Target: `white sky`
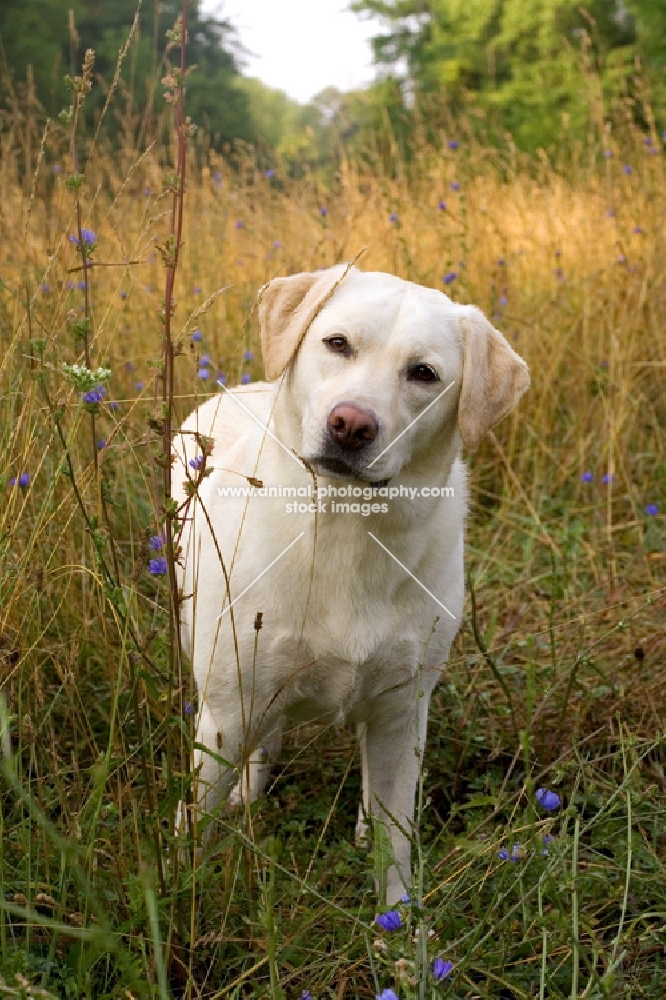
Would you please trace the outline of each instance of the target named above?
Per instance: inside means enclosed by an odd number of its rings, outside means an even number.
[[[371,21],[345,10],[348,0],[203,0],[202,11],[229,19],[237,29],[242,43],[254,55],[248,58],[243,74],[257,77],[272,87],[286,91],[293,98],[304,103],[329,84],[345,90],[363,86],[373,80],[372,59],[369,38],[381,32],[381,24],[376,20]]]

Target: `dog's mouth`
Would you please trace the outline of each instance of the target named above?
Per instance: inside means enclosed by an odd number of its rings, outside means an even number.
[[[389,479],[372,480],[365,476],[341,459],[320,456],[310,460],[311,465],[323,473],[339,478],[343,478],[355,481],[366,483],[377,489],[387,487]]]

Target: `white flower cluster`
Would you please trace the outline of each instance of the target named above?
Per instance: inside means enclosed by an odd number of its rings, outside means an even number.
[[[89,369],[85,366],[75,364],[71,365],[63,362],[61,366],[63,373],[70,380],[77,390],[82,392],[86,392],[108,381],[112,374],[112,370],[100,367],[94,370]]]

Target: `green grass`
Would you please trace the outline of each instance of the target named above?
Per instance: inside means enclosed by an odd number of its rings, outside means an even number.
[[[188,155],[183,244],[176,273],[176,411],[181,417],[211,393],[216,372],[262,376],[253,298],[269,277],[329,265],[369,248],[360,264],[442,288],[443,274],[457,272],[446,293],[484,308],[529,363],[534,385],[517,409],[472,457],[468,565],[474,599],[433,702],[415,855],[423,892],[403,908],[404,929],[388,934],[377,927],[372,873],[386,861],[379,836],[370,855],[352,844],[360,781],[353,735],[304,727],[288,734],[272,789],[250,812],[221,817],[218,836],[194,871],[172,851],[175,807],[187,785],[193,719],[181,706],[194,697],[190,679],[175,672],[169,652],[168,585],[147,573],[148,539],[162,524],[160,441],[147,423],[161,420],[159,375],[165,271],[156,247],[168,238],[173,195],[164,180],[175,155],[171,148],[109,150],[80,138],[86,173],[78,193],[82,224],[98,234],[85,309],[77,251],[67,234],[79,232],[70,127],[52,123],[45,138],[29,114],[0,133],[0,380],[0,650],[2,733],[0,987],[3,996],[72,998],[265,997],[366,998],[392,987],[403,998],[662,998],[666,972],[665,585],[664,581],[666,292],[662,223],[666,202],[662,151],[650,155],[640,134],[627,130],[604,160],[601,142],[561,154],[566,167],[516,162],[510,150],[421,148],[411,161],[347,163],[337,179],[266,177],[245,150],[232,170],[199,136]],[[92,415],[60,366],[83,361],[86,341],[92,366],[110,367],[109,395]],[[534,804],[540,785],[558,790],[564,805],[549,815]],[[437,955],[454,962],[454,972],[437,986],[426,973]],[[211,379],[198,380],[198,356],[212,354]],[[501,860],[498,851],[516,846],[517,860]],[[27,471],[29,487],[9,485]]]

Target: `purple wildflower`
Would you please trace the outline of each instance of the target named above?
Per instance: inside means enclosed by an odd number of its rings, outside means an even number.
[[[376,995],[376,1000],[399,1000],[397,995],[392,989],[388,988],[383,990],[381,994]]]
[[[457,181],[453,181],[451,184],[451,189],[456,192],[459,191],[460,187],[460,183]]]
[[[84,245],[84,250],[87,246],[89,248],[95,245],[96,241],[96,235],[94,231],[86,228],[81,228],[81,238]],[[79,237],[75,234],[70,234],[69,241],[79,246]]]
[[[198,296],[202,294],[202,289],[199,285],[195,285],[193,289],[193,295]]]
[[[61,165],[59,163],[55,163],[52,168],[52,172],[55,174],[59,174],[61,173],[63,169]]]
[[[459,142],[455,140],[450,140],[448,144],[449,149],[453,150],[457,150],[459,147]]]
[[[209,378],[209,370],[204,367],[198,370],[198,379],[205,380]]]
[[[458,275],[456,271],[451,271],[446,274],[443,278],[444,285],[452,284],[456,279]]]
[[[659,505],[652,503],[646,506],[645,509],[646,513],[650,516],[657,516],[659,512]]]
[[[120,294],[120,298],[123,300],[126,300],[128,294],[126,290],[121,290],[119,294]]]
[[[241,219],[237,220],[235,224],[235,229],[240,230],[244,228],[244,223]]]
[[[135,384],[135,388],[137,392],[141,392],[143,390],[144,386],[142,381],[137,381]]]
[[[440,200],[438,204],[438,209],[441,211],[446,211],[447,206],[445,201],[441,200]]]
[[[282,242],[279,240],[274,240],[273,243],[273,249],[280,249],[282,246]]]
[[[163,534],[158,534],[150,537],[149,542],[149,548],[153,551],[159,551],[164,545],[166,540]]]
[[[217,384],[221,386],[226,386],[227,377],[225,372],[219,372],[216,381]]]
[[[206,367],[210,365],[211,361],[211,357],[209,353],[205,353],[200,359],[199,363],[201,367]]]
[[[438,956],[433,963],[433,978],[437,981],[447,978],[451,973],[453,969],[453,964],[450,960],[445,960]]]
[[[195,342],[199,342],[203,339],[203,335],[200,329],[196,328],[193,332],[191,336],[191,340]]]
[[[604,157],[607,158],[611,158],[613,155],[613,151],[609,149],[605,149],[604,152]]]
[[[400,914],[398,910],[390,910],[385,913],[377,915],[375,919],[378,924],[385,930],[390,932],[398,930],[402,927],[402,922]]]
[[[325,206],[321,206],[323,207],[320,207],[320,214],[323,218],[324,217],[327,215],[327,209]]]
[[[502,295],[499,299],[499,304],[502,308],[508,304],[508,299],[506,295]]]
[[[271,168],[265,170],[264,175],[266,179],[273,179],[275,176],[275,170]]]
[[[198,471],[203,466],[205,459],[203,455],[190,459],[188,465],[196,471]]]
[[[149,571],[152,575],[159,576],[164,576],[167,572],[167,563],[164,557],[161,556],[149,561]]]
[[[589,471],[584,471],[580,478],[582,482],[592,482],[594,478],[593,472]]]
[[[601,481],[603,485],[607,485],[613,482],[615,476],[611,473],[605,473],[602,477]]]
[[[392,223],[397,223],[398,221],[398,215],[394,212],[392,212],[389,217],[389,221]]]
[[[17,477],[12,477],[9,482],[9,486],[18,486],[25,489],[29,484],[30,480],[30,476],[28,472],[23,472]]]
[[[560,796],[555,792],[551,790],[543,788],[538,788],[535,794],[536,799],[543,809],[550,812],[558,809],[561,803]]]
[[[100,385],[83,394],[83,402],[89,404],[97,404],[101,402],[106,394],[106,387]]]
[[[251,381],[251,374],[247,373],[243,373],[241,377],[241,383],[242,385],[246,385],[250,383]]]
[[[50,286],[47,282],[43,282],[40,286],[40,291],[44,294],[49,294],[51,290]]]
[[[250,362],[254,360],[254,356],[252,352],[248,350],[247,350],[244,355],[244,360],[248,362]]]
[[[97,447],[99,451],[103,450],[107,447],[107,443],[106,439],[102,439],[97,442]]]
[[[623,167],[623,172],[627,175],[631,174],[632,173],[632,169],[631,165],[627,164]]]

